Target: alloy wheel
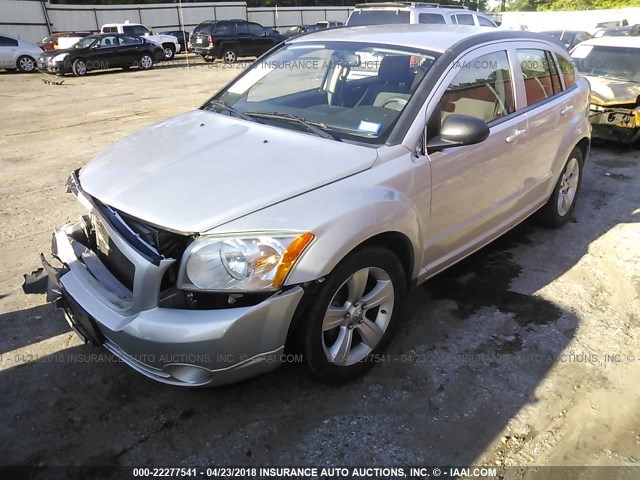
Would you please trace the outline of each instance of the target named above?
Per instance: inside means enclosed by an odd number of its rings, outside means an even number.
[[[382,268],[370,267],[358,270],[342,284],[335,294],[326,311],[322,324],[322,347],[329,362],[339,366],[349,366],[361,361],[378,345],[388,326],[393,312],[395,295],[393,284],[389,275]]]
[[[19,61],[19,69],[24,72],[31,72],[34,70],[35,66],[33,59],[29,57],[21,57]]]
[[[578,160],[572,157],[567,163],[567,164],[561,178],[557,204],[558,214],[563,217],[570,210],[576,196],[579,179],[580,167]]]

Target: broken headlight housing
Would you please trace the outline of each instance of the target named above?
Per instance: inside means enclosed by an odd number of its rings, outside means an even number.
[[[285,232],[224,236],[200,236],[191,243],[183,255],[177,285],[180,289],[196,291],[232,291],[241,292],[276,289],[283,284],[288,274],[300,256],[314,238],[313,233]]]

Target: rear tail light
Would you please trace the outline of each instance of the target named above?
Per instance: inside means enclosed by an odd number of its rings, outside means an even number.
[[[215,43],[215,38],[213,36],[209,35],[208,40],[208,41],[210,45],[214,45]]]

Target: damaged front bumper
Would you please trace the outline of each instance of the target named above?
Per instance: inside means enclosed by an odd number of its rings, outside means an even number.
[[[603,105],[592,103],[590,107],[590,121],[593,128],[592,133],[592,137],[608,140],[627,145],[634,143],[640,139],[640,109],[633,106],[625,106]]]
[[[66,225],[54,232],[52,246],[53,257],[61,264],[54,266],[42,256],[44,272],[48,277],[49,299],[63,309],[68,322],[85,342],[103,346],[140,373],[163,383],[188,386],[209,386],[231,383],[276,368],[280,362],[291,321],[304,292],[300,286],[276,293],[254,305],[211,309],[166,308],[161,305],[161,287],[164,274],[175,259],[165,258],[146,245],[147,251],[130,245],[133,237],[125,241],[117,217],[111,218],[80,188],[76,178],[71,184],[71,189],[89,210],[91,216],[83,216],[80,222]],[[99,223],[102,234],[108,236],[110,248],[116,249],[131,263],[133,270],[132,288],[128,288],[101,260],[100,256],[91,247],[91,234],[95,235],[95,223]]]

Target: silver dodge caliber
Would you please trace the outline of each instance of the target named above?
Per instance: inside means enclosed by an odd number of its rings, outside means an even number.
[[[79,335],[87,342],[103,346],[140,373],[164,383],[186,386],[221,385],[274,369],[290,350],[300,354],[313,376],[330,384],[350,380],[366,371],[387,346],[399,322],[406,291],[456,263],[535,213],[543,223],[556,228],[571,219],[590,145],[589,84],[577,75],[563,46],[536,34],[471,27],[391,25],[327,30],[291,39],[267,53],[197,110],[178,115],[120,141],[71,176],[67,186],[87,208],[87,214],[54,232],[52,261],[42,260],[49,278],[49,291]]]

